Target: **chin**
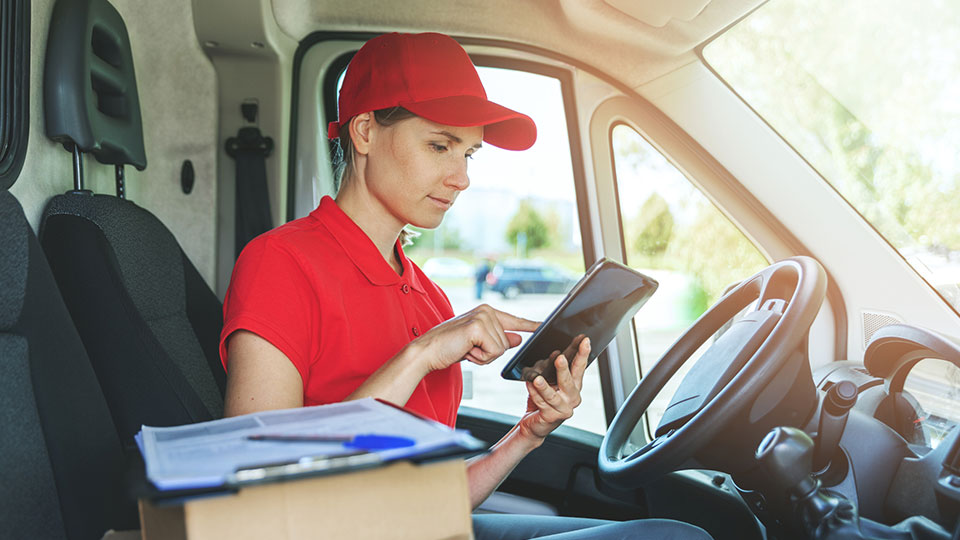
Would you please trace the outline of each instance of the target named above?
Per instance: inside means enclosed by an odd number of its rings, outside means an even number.
[[[421,229],[435,229],[442,223],[443,215],[438,216],[440,217],[434,218],[421,218],[415,221],[410,221],[409,224],[414,227]]]

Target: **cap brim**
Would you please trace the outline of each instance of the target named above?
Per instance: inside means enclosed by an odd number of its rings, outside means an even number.
[[[441,124],[453,126],[484,126],[484,141],[498,147],[510,150],[526,150],[535,143],[537,136],[536,126],[531,118],[523,114],[476,96],[453,96],[412,103],[401,103],[400,106],[421,117]]]

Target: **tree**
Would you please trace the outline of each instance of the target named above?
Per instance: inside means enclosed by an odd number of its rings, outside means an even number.
[[[522,232],[525,236],[526,250],[533,250],[548,246],[550,242],[549,228],[546,221],[528,200],[522,200],[517,211],[508,224],[506,231],[506,238],[510,244],[516,247],[518,243],[518,237]]]
[[[650,257],[661,255],[666,251],[674,229],[674,218],[665,199],[657,193],[652,193],[641,207],[638,214],[634,220],[634,230],[636,235],[633,241],[633,248],[641,254]]]
[[[955,78],[960,66],[960,56],[940,52],[949,49],[960,15],[956,2],[937,0],[907,11],[897,2],[877,2],[865,11],[856,3],[786,1],[768,4],[709,47],[706,54],[711,63],[790,143],[794,145],[853,206],[899,249],[916,244],[940,253],[960,252],[960,175],[950,142],[958,139],[960,125],[955,107]],[[788,29],[781,22],[790,21]]]
[[[700,201],[696,217],[689,226],[678,228],[675,239],[670,244],[666,254],[673,263],[678,265],[678,269],[695,276],[706,295],[706,299],[697,309],[713,304],[723,293],[727,286],[750,276],[768,264],[757,250],[729,220],[708,201]]]

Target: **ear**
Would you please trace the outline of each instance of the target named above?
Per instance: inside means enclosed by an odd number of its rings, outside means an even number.
[[[373,125],[375,121],[374,116],[372,112],[365,112],[357,115],[350,120],[349,125],[349,132],[354,148],[358,154],[363,155],[368,154],[372,140]]]

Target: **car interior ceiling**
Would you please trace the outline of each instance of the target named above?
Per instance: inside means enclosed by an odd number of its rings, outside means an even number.
[[[297,44],[315,31],[370,32],[422,28],[482,39],[487,46],[526,52],[548,50],[605,75],[619,87],[635,88],[696,59],[696,48],[764,2],[758,0],[661,3],[646,10],[607,0],[520,3],[508,0],[441,8],[425,2],[401,11],[392,1],[330,3],[311,0],[263,0],[234,7],[232,0],[179,1],[175,7],[132,0],[32,0],[29,69],[31,147],[26,147],[23,169],[0,186],[0,393],[6,428],[0,447],[5,466],[0,525],[14,537],[99,538],[106,529],[137,529],[136,494],[144,473],[133,437],[141,425],[172,426],[221,417],[226,379],[218,354],[225,271],[244,242],[287,215],[288,193],[280,187],[294,160],[272,159],[290,152],[283,107],[266,99],[229,108],[220,101],[245,90],[222,88],[225,81],[244,82],[250,69],[271,98],[290,88],[270,82],[293,62]],[[526,511],[621,520],[658,516],[700,525],[716,539],[956,539],[960,533],[960,433],[953,429],[933,448],[915,434],[922,410],[903,388],[908,373],[922,359],[940,359],[960,366],[960,339],[908,324],[887,325],[872,335],[862,361],[832,362],[811,371],[806,339],[826,293],[827,273],[812,257],[794,257],[737,284],[681,338],[655,372],[648,372],[604,436],[564,425],[514,471],[499,489],[509,497],[480,511]],[[640,414],[686,359],[704,343],[707,351],[675,394],[670,412],[647,440]],[[464,405],[456,425],[492,445],[513,426],[516,417]],[[252,28],[243,30],[222,13],[250,16]]]

